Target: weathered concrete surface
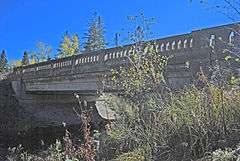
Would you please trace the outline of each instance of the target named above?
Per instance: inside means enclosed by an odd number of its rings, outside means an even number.
[[[24,113],[23,109],[19,106],[18,101],[15,97],[15,93],[13,89],[12,90],[11,82],[7,81],[0,81],[0,136],[2,132],[8,130],[6,129],[11,129],[13,130],[20,127],[24,117]]]
[[[73,108],[78,106],[77,101],[72,94],[78,93],[82,100],[87,100],[89,104],[88,108],[92,107],[96,112],[94,118],[97,124],[101,124],[101,119],[97,112],[96,103],[98,91],[111,92],[118,92],[112,85],[109,74],[112,69],[116,69],[123,65],[129,65],[128,58],[131,45],[113,48],[90,53],[86,53],[70,57],[50,61],[22,67],[15,68],[13,73],[9,74],[9,81],[11,81],[12,88],[18,101],[20,106],[24,108],[27,112],[32,114],[33,118],[41,125],[60,125],[62,121],[73,125],[79,121],[75,116]],[[209,68],[214,65],[215,60],[222,61],[225,55],[224,49],[228,48],[231,33],[238,30],[239,26],[235,24],[228,25],[205,29],[201,30],[197,30],[187,34],[154,40],[158,46],[159,54],[173,56],[166,69],[165,76],[170,87],[175,88],[182,87],[191,83],[197,78],[197,74],[201,66],[206,75],[210,75]],[[240,44],[239,39],[235,38],[235,43]],[[105,112],[100,112],[103,116],[108,114]],[[98,109],[100,111],[105,110]]]

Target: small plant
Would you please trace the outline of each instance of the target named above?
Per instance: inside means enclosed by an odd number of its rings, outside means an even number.
[[[235,156],[234,156],[232,152],[228,150],[217,150],[213,152],[213,155],[212,160],[215,161],[234,161],[238,158]]]
[[[150,160],[145,158],[144,151],[143,149],[137,149],[131,152],[125,153],[124,153],[117,158],[115,159],[112,160],[114,161],[150,161]]]
[[[51,145],[44,153],[40,154],[41,153],[33,154],[29,153],[23,150],[25,149],[20,145],[19,147],[15,147],[11,149],[9,149],[8,161],[78,161],[82,160],[87,161],[95,161],[96,157],[96,154],[93,143],[93,139],[90,132],[91,128],[90,124],[91,118],[91,110],[84,109],[81,105],[82,105],[82,101],[79,100],[79,96],[77,94],[76,97],[78,99],[81,113],[77,113],[80,118],[81,118],[82,122],[82,128],[84,139],[83,137],[83,142],[81,145],[75,144],[73,143],[70,132],[66,129],[65,135],[62,142],[60,140],[56,140],[55,144]],[[63,124],[64,128],[66,126],[64,122]]]

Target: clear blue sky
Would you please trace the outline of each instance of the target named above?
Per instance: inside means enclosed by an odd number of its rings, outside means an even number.
[[[218,14],[213,10],[209,10],[207,6],[202,5],[196,0],[190,5],[189,0],[0,0],[0,50],[5,49],[8,55],[8,59],[21,59],[22,55],[25,50],[29,51],[34,50],[37,42],[41,41],[52,46],[55,54],[63,33],[68,30],[71,33],[77,33],[81,39],[88,28],[88,24],[94,11],[98,12],[103,17],[106,31],[106,39],[110,46],[114,44],[113,41],[114,34],[126,26],[128,22],[126,17],[130,15],[135,15],[142,11],[146,17],[156,17],[157,23],[152,27],[155,34],[155,38],[159,38],[172,35],[185,33],[197,29],[230,23],[232,22],[227,18],[220,14]]]

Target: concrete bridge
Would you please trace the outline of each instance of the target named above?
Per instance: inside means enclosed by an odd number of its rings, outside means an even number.
[[[97,91],[111,92],[115,91],[110,80],[110,70],[117,68],[128,63],[128,58],[132,45],[122,46],[89,53],[85,53],[60,59],[53,60],[32,65],[24,66],[15,68],[13,72],[9,74],[7,79],[11,82],[12,89],[14,90],[15,96],[21,106],[33,116],[34,120],[42,125],[59,125],[63,122],[70,124],[76,124],[79,122],[71,107],[78,107],[77,102],[72,93],[78,93],[81,98],[88,101],[88,106],[94,107],[95,111],[94,121],[99,125],[103,116],[107,118],[107,112],[104,106],[101,106],[101,101],[98,97]],[[196,77],[201,65],[206,72],[209,73],[209,67],[213,64],[215,60],[222,60],[226,53],[222,52],[232,44],[238,42],[236,31],[240,31],[237,23],[205,29],[192,31],[191,33],[154,40],[158,48],[159,54],[173,56],[166,69],[165,77],[168,83],[172,88],[181,87],[191,83]],[[185,62],[189,62],[188,66]]]

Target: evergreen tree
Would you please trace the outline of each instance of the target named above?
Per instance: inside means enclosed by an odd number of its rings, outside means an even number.
[[[0,57],[0,73],[3,73],[8,71],[8,62],[6,57],[6,53],[5,50],[3,50]]]
[[[22,59],[22,65],[29,65],[29,56],[27,51],[25,51]]]
[[[94,16],[94,17],[91,23],[87,34],[86,35],[87,40],[85,44],[84,45],[84,49],[87,51],[96,51],[101,49],[105,49],[106,48],[106,44],[104,34],[105,33],[104,29],[103,22],[102,18],[95,13]]]
[[[60,58],[61,58],[74,55],[78,54],[80,50],[79,47],[79,39],[77,35],[78,34],[74,34],[72,38],[71,39],[70,35],[66,32],[61,43],[60,44],[60,48],[57,50],[59,51],[57,57]]]

